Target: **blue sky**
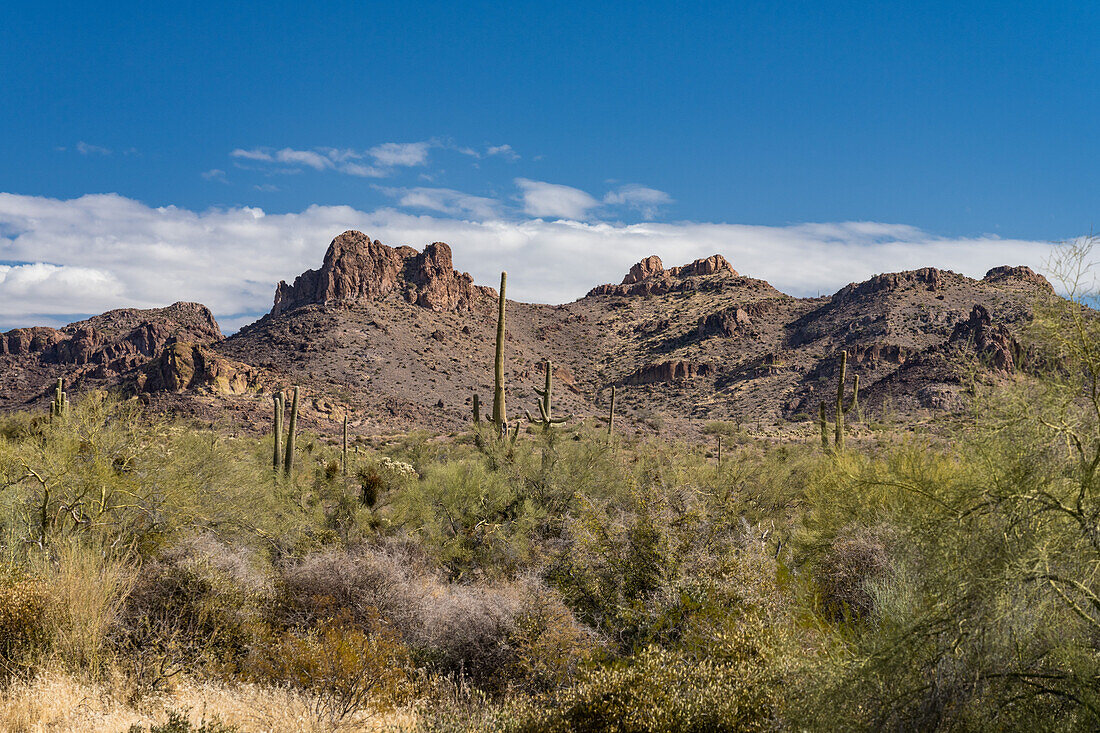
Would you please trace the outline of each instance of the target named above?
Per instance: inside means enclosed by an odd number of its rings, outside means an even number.
[[[178,220],[192,218],[204,232],[231,214],[299,217],[241,237],[279,266],[242,273],[218,314],[241,322],[268,307],[273,274],[284,278],[318,262],[335,226],[365,224],[394,237],[455,235],[456,262],[487,282],[502,263],[539,262],[524,293],[533,299],[568,300],[627,265],[637,248],[597,237],[656,222],[677,236],[644,238],[666,260],[695,253],[693,242],[721,245],[733,235],[697,226],[730,224],[761,233],[761,247],[739,244],[761,275],[788,272],[780,256],[851,256],[851,278],[894,261],[972,269],[985,265],[994,240],[1038,267],[1043,243],[1087,233],[1097,222],[1099,49],[1089,38],[1100,25],[1100,6],[1092,3],[957,2],[561,3],[104,3],[8,2],[0,10],[0,191],[10,195],[0,210],[0,278],[0,326],[54,320],[104,305],[150,305],[158,297],[218,298],[190,276],[143,294],[122,264],[162,267],[159,249],[189,246]],[[582,230],[614,250],[593,269],[554,260],[564,221]],[[877,235],[806,236],[803,250],[772,249],[766,234],[806,233],[806,224],[889,224]],[[786,285],[799,294],[845,284],[844,273],[807,272]],[[941,262],[923,262],[929,242],[944,251]],[[483,229],[509,230],[487,245]],[[211,267],[221,250],[202,244]],[[88,293],[55,306],[56,294]],[[881,254],[909,244],[902,256]]]

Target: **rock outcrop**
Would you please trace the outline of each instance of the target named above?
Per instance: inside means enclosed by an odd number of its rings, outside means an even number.
[[[892,291],[908,287],[914,287],[933,292],[943,288],[943,272],[936,268],[928,267],[915,270],[877,275],[864,282],[850,284],[842,289],[832,296],[832,303],[839,304],[860,300],[879,293]]]
[[[44,352],[65,337],[60,332],[52,328],[44,327],[31,327],[14,329],[0,335],[0,355],[24,356]]]
[[[755,333],[753,325],[755,319],[765,318],[772,309],[774,302],[765,300],[738,306],[704,316],[699,319],[696,333],[699,339],[715,336],[721,337],[750,336]]]
[[[179,341],[173,341],[165,346],[157,358],[149,363],[134,376],[134,384],[138,391],[149,392],[181,392],[187,390],[205,391],[217,394],[242,394],[258,389],[258,372],[250,366],[222,357],[203,345]]]
[[[1001,283],[1007,281],[1020,282],[1036,286],[1042,290],[1053,293],[1054,289],[1047,279],[1027,266],[1005,266],[991,268],[983,277],[983,281],[991,283]]]
[[[645,366],[632,373],[623,380],[623,384],[630,385],[640,385],[673,382],[709,375],[712,371],[709,364],[699,364],[682,360],[662,362]]]
[[[0,353],[16,356],[36,355],[43,363],[80,366],[96,365],[101,375],[107,372],[120,373],[154,356],[173,338],[205,344],[221,340],[222,334],[210,310],[201,304],[180,302],[167,307],[156,309],[117,309],[58,329],[46,328],[16,329],[0,335]]]
[[[737,273],[723,256],[716,254],[706,258],[697,260],[689,264],[666,270],[660,258],[655,255],[649,256],[632,266],[620,285],[609,284],[596,287],[589,292],[588,296],[609,295],[660,295],[677,290],[694,289],[695,285],[691,278],[708,276],[724,273],[737,278]]]
[[[1004,374],[1011,374],[1016,370],[1018,357],[1021,352],[1020,345],[1006,326],[993,322],[990,312],[983,305],[975,304],[968,319],[958,324],[949,339],[949,345],[964,347],[968,345],[992,368]]]
[[[408,302],[437,311],[467,311],[480,296],[496,296],[491,288],[475,286],[469,273],[457,273],[453,268],[450,247],[444,243],[433,243],[420,252],[406,246],[392,248],[358,231],[347,231],[335,238],[328,248],[321,269],[304,271],[290,286],[285,281],[278,283],[271,315],[278,315],[309,304],[349,304],[361,301],[382,299],[396,292]]]

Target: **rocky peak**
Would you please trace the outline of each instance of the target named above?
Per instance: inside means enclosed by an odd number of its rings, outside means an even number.
[[[308,304],[347,304],[367,300],[378,300],[397,292],[410,303],[441,311],[466,311],[480,295],[495,293],[491,289],[474,286],[471,275],[453,270],[451,251],[447,244],[439,242],[428,245],[422,253],[408,246],[390,247],[358,231],[347,231],[335,238],[328,248],[321,269],[308,270],[297,277],[292,285],[280,281],[276,291],[271,315],[277,315]]]
[[[665,272],[662,261],[658,255],[651,255],[632,266],[629,272],[624,278],[621,284],[626,285],[637,283],[654,276],[662,274]]]
[[[1026,266],[1009,266],[1005,265],[990,269],[984,276],[983,281],[993,283],[998,283],[1008,281],[1015,281],[1029,283],[1049,292],[1054,292],[1053,288],[1045,277]]]
[[[735,278],[738,274],[723,256],[716,254],[706,258],[697,260],[689,264],[665,270],[661,258],[655,255],[648,256],[632,266],[620,285],[609,284],[596,287],[590,291],[588,295],[646,295],[661,294],[676,290],[692,289],[695,285],[684,281],[688,278],[727,273]]]
[[[698,276],[706,276],[725,271],[735,276],[739,275],[722,255],[716,254],[707,258],[699,259],[689,264],[673,268],[668,272],[671,276],[680,278]]]
[[[15,355],[37,354],[42,362],[75,365],[97,364],[110,371],[120,371],[157,354],[171,338],[181,338],[205,344],[221,340],[222,335],[212,313],[202,304],[180,302],[164,308],[152,309],[116,309],[64,327],[58,330],[47,328],[17,329],[0,336],[0,352]]]

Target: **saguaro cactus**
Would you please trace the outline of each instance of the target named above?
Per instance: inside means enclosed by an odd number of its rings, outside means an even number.
[[[506,284],[507,272],[501,272],[498,307],[498,317],[495,358],[495,371],[493,413],[492,418],[503,438],[506,422],[506,414],[504,380],[504,352],[506,297]]]
[[[342,458],[342,464],[343,474],[346,478],[349,472],[348,471],[348,412],[346,408],[343,420],[343,435]]]
[[[278,472],[282,464],[283,459],[282,446],[284,405],[284,397],[282,391],[272,394],[273,404],[273,469]]]
[[[823,450],[828,451],[830,447],[828,432],[828,425],[826,411],[826,406],[824,401],[819,403],[819,424],[821,441]]]
[[[552,424],[560,424],[572,419],[572,414],[562,418],[552,418],[552,374],[553,370],[552,361],[548,359],[546,363],[545,385],[542,391],[535,387],[535,392],[541,397],[538,403],[541,419],[534,419],[529,412],[525,412],[528,422],[544,425],[544,429],[549,430]]]
[[[300,390],[299,386],[294,386],[292,390],[292,401],[287,434],[284,464],[284,470],[288,477],[292,473],[294,458],[296,447],[296,429]]]
[[[847,351],[841,351],[840,370],[838,382],[836,402],[835,429],[834,445],[837,450],[843,450],[845,446],[844,423],[844,418],[847,413],[856,407],[858,401],[859,375],[855,376],[851,400],[847,407],[844,406],[847,359]]]
[[[479,395],[475,393],[472,398],[472,407],[473,421],[475,425],[479,425],[481,421],[480,410],[480,400]]]
[[[62,418],[68,410],[68,400],[66,392],[64,390],[64,379],[59,377],[57,383],[54,399],[51,401],[50,412],[51,420],[55,417]]]
[[[845,448],[845,415],[858,406],[859,376],[855,375],[851,399],[845,407],[845,388],[847,364],[847,351],[840,351],[840,364],[835,407],[833,449],[839,451]],[[825,403],[821,402],[819,406],[819,425],[823,450],[829,450],[828,432]]]
[[[615,385],[612,384],[608,417],[608,427],[607,431],[608,441],[612,438],[613,434],[615,407],[616,389]]]

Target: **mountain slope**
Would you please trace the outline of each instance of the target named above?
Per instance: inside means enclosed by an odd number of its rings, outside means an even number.
[[[667,270],[655,255],[636,264],[620,283],[598,286],[576,302],[553,306],[509,301],[506,370],[510,416],[533,410],[545,359],[555,362],[557,414],[604,415],[611,385],[616,385],[624,425],[660,425],[672,432],[695,431],[708,419],[770,424],[806,418],[834,392],[839,350],[848,350],[850,370],[861,375],[864,406],[910,415],[958,408],[962,369],[970,354],[982,356],[994,378],[1009,378],[1018,367],[1018,334],[1037,298],[1052,295],[1050,284],[1026,267],[995,267],[981,281],[932,268],[883,275],[847,286],[831,297],[803,299],[780,293],[766,282],[739,274],[718,255]],[[470,420],[473,393],[490,402],[497,292],[452,269],[450,247],[436,242],[419,252],[409,247],[389,247],[355,231],[335,237],[321,266],[277,286],[272,312],[225,340],[203,307],[183,303],[156,312],[116,311],[60,330],[23,329],[0,336],[6,369],[0,409],[33,402],[64,371],[78,384],[120,384],[170,409],[260,425],[268,418],[271,390],[299,383],[304,389],[303,421],[308,425],[339,419],[349,407],[357,429],[375,432],[458,429]],[[137,332],[156,334],[143,342]]]

